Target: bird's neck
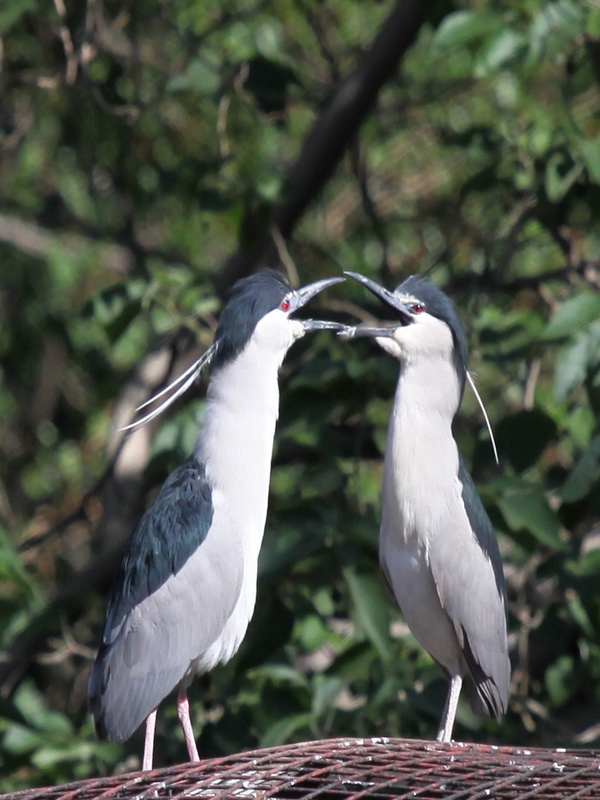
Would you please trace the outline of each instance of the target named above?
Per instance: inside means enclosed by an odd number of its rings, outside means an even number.
[[[430,422],[435,421],[436,427],[450,431],[453,419],[457,412],[461,401],[462,387],[453,363],[443,358],[425,358],[421,357],[417,360],[405,360],[401,365],[394,401],[394,416],[407,417],[420,428],[431,427]]]
[[[266,350],[250,342],[243,352],[230,362],[219,368],[212,376],[207,393],[207,403],[202,430],[196,444],[195,455],[204,463],[207,477],[211,486],[215,508],[221,501],[231,519],[233,528],[238,529],[246,548],[259,549],[265,525],[274,434],[279,406],[279,394],[277,374],[281,361],[281,354]]]
[[[432,358],[402,363],[394,399],[388,434],[388,448],[396,454],[408,468],[410,464],[444,462],[453,470],[458,455],[452,432],[452,421],[459,407],[462,391],[454,366],[446,360]]]
[[[411,542],[419,549],[423,544],[418,533],[429,526],[431,521],[441,517],[450,492],[459,493],[458,474],[459,454],[452,432],[452,420],[458,408],[461,391],[454,368],[441,358],[402,364],[388,429],[384,467],[382,507],[382,532],[394,538],[399,538],[408,546]]]

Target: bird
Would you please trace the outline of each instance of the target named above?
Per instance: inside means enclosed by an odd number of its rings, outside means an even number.
[[[465,332],[453,302],[445,293],[422,276],[409,276],[393,292],[357,272],[345,272],[381,300],[393,314],[389,325],[351,327],[338,333],[346,337],[372,337],[387,354],[401,362],[387,433],[382,484],[379,558],[382,574],[414,637],[449,676],[449,689],[436,740],[450,742],[462,687],[475,714],[500,719],[507,709],[510,669],[507,640],[507,598],[501,558],[494,530],[452,435],[452,423],[462,399],[467,378],[473,387],[467,368],[468,349]]]
[[[265,527],[273,443],[279,408],[278,371],[289,348],[308,331],[341,327],[330,321],[293,319],[292,315],[323,289],[345,280],[341,277],[327,278],[294,290],[281,273],[267,269],[237,281],[223,310],[209,354],[194,364],[175,384],[187,377],[183,389],[192,383],[208,360],[212,364],[203,421],[192,455],[171,473],[129,538],[111,591],[102,641],[88,680],[89,704],[99,738],[125,742],[146,719],[146,728],[142,769],[152,769],[157,705],[178,686],[177,709],[190,761],[200,760],[191,723],[187,691],[193,677],[231,659],[240,646],[254,609],[257,589],[257,561]],[[170,404],[181,388],[159,410]]]

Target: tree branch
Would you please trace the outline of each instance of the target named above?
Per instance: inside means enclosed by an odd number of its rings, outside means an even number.
[[[277,259],[277,250],[269,232],[273,227],[279,230],[284,239],[288,239],[308,207],[317,197],[331,176],[361,125],[374,106],[382,86],[392,77],[402,58],[413,42],[423,22],[423,9],[427,5],[417,0],[399,0],[389,16],[385,20],[373,42],[355,71],[340,83],[333,93],[325,109],[305,139],[300,153],[285,179],[285,200],[274,208],[265,234],[251,254],[238,252],[228,260],[214,281],[216,290],[220,297],[238,279]]]

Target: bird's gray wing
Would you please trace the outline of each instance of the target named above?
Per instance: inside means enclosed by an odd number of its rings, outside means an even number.
[[[470,674],[465,681],[465,689],[475,711],[498,718],[504,713],[507,704],[510,667],[507,650],[505,583],[498,544],[492,527],[472,480],[461,459],[458,476],[462,489],[463,506],[457,518],[448,520],[448,524],[441,534],[431,543],[429,550],[429,563],[440,601],[452,622]]]
[[[88,692],[99,735],[112,740],[126,740],[160,702],[183,678],[193,661],[213,645],[231,614],[239,596],[242,578],[242,560],[234,545],[227,546],[228,558],[223,560],[215,530],[212,492],[201,463],[193,456],[170,475],[158,496],[144,515],[129,541],[111,595],[102,644],[89,680]]]

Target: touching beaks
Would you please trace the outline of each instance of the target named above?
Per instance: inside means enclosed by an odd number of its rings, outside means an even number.
[[[346,330],[338,330],[338,335],[344,338],[349,338],[366,337],[373,338],[393,338],[393,333],[397,326],[392,325],[388,327],[353,326],[343,326]]]
[[[326,320],[319,320],[309,319],[301,321],[305,332],[308,332],[327,329],[336,331],[339,335],[343,335],[347,332],[351,331],[353,327],[344,324]]]
[[[396,294],[361,274],[349,271],[345,271],[344,273],[363,285],[383,302],[394,310],[400,318],[402,324],[405,325],[413,322],[413,319],[406,304],[400,301]],[[392,335],[388,333],[376,334],[365,334],[365,336],[371,335],[372,336],[378,335],[387,336]]]
[[[213,344],[206,353],[170,384],[140,406],[135,410],[139,411],[165,395],[170,394],[158,407],[141,418],[120,429],[122,431],[137,429],[156,417],[172,404],[179,397],[197,380],[202,370],[212,359],[216,351],[217,344]],[[302,307],[314,296],[330,286],[345,281],[344,277],[335,277],[318,281],[296,290],[296,308]],[[346,326],[334,322],[315,320],[301,321],[305,331],[328,329],[339,331]]]
[[[305,305],[311,299],[326,288],[338,283],[344,282],[346,278],[340,277],[335,277],[321,280],[296,290],[297,304],[298,309]],[[330,321],[309,319],[307,320],[300,320],[305,332],[327,329],[339,331],[349,326]]]

